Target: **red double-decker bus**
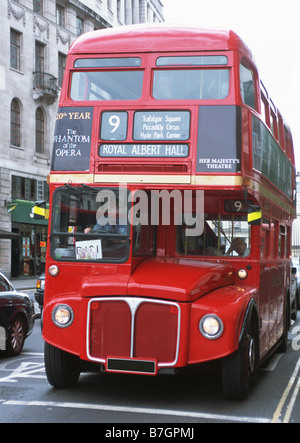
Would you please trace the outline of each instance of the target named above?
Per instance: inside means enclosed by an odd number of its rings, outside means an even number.
[[[79,37],[69,51],[57,118],[50,178],[50,211],[45,302],[43,316],[46,371],[50,384],[59,389],[76,384],[81,372],[89,366],[106,372],[157,375],[208,362],[216,362],[221,371],[225,395],[232,399],[245,399],[259,364],[277,347],[286,348],[293,303],[290,288],[291,266],[291,230],[294,217],[295,167],[291,132],[262,84],[250,50],[234,32],[157,25],[117,28],[92,32]]]

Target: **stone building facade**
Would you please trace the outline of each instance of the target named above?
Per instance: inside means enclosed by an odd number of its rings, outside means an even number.
[[[163,6],[161,0],[1,0],[0,53],[0,128],[0,268],[9,276],[15,277],[36,275],[43,271],[47,235],[47,223],[33,220],[31,213],[34,201],[46,199],[47,193],[46,179],[49,171],[53,134],[57,107],[67,53],[72,42],[83,33],[97,29],[145,22],[154,23],[163,21]],[[1,230],[20,234],[14,240],[1,238]]]

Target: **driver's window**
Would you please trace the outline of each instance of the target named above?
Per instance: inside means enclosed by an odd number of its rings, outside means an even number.
[[[192,237],[186,235],[186,231],[187,227],[183,225],[178,227],[177,232],[177,252],[183,255],[218,256],[246,257],[250,255],[250,237],[251,229],[246,219],[246,216],[236,216],[216,215],[206,214],[205,219],[204,228],[202,234],[198,236]]]

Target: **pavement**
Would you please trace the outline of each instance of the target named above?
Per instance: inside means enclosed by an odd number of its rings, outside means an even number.
[[[35,289],[36,287],[37,278],[20,278],[16,279],[12,278],[11,281],[12,284],[16,290],[20,290],[20,291],[24,290],[28,290]]]

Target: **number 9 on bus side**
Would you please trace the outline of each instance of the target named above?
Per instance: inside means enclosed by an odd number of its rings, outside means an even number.
[[[239,213],[243,214],[248,213],[248,207],[245,201],[241,200],[226,200],[225,203],[225,212],[230,213]]]

